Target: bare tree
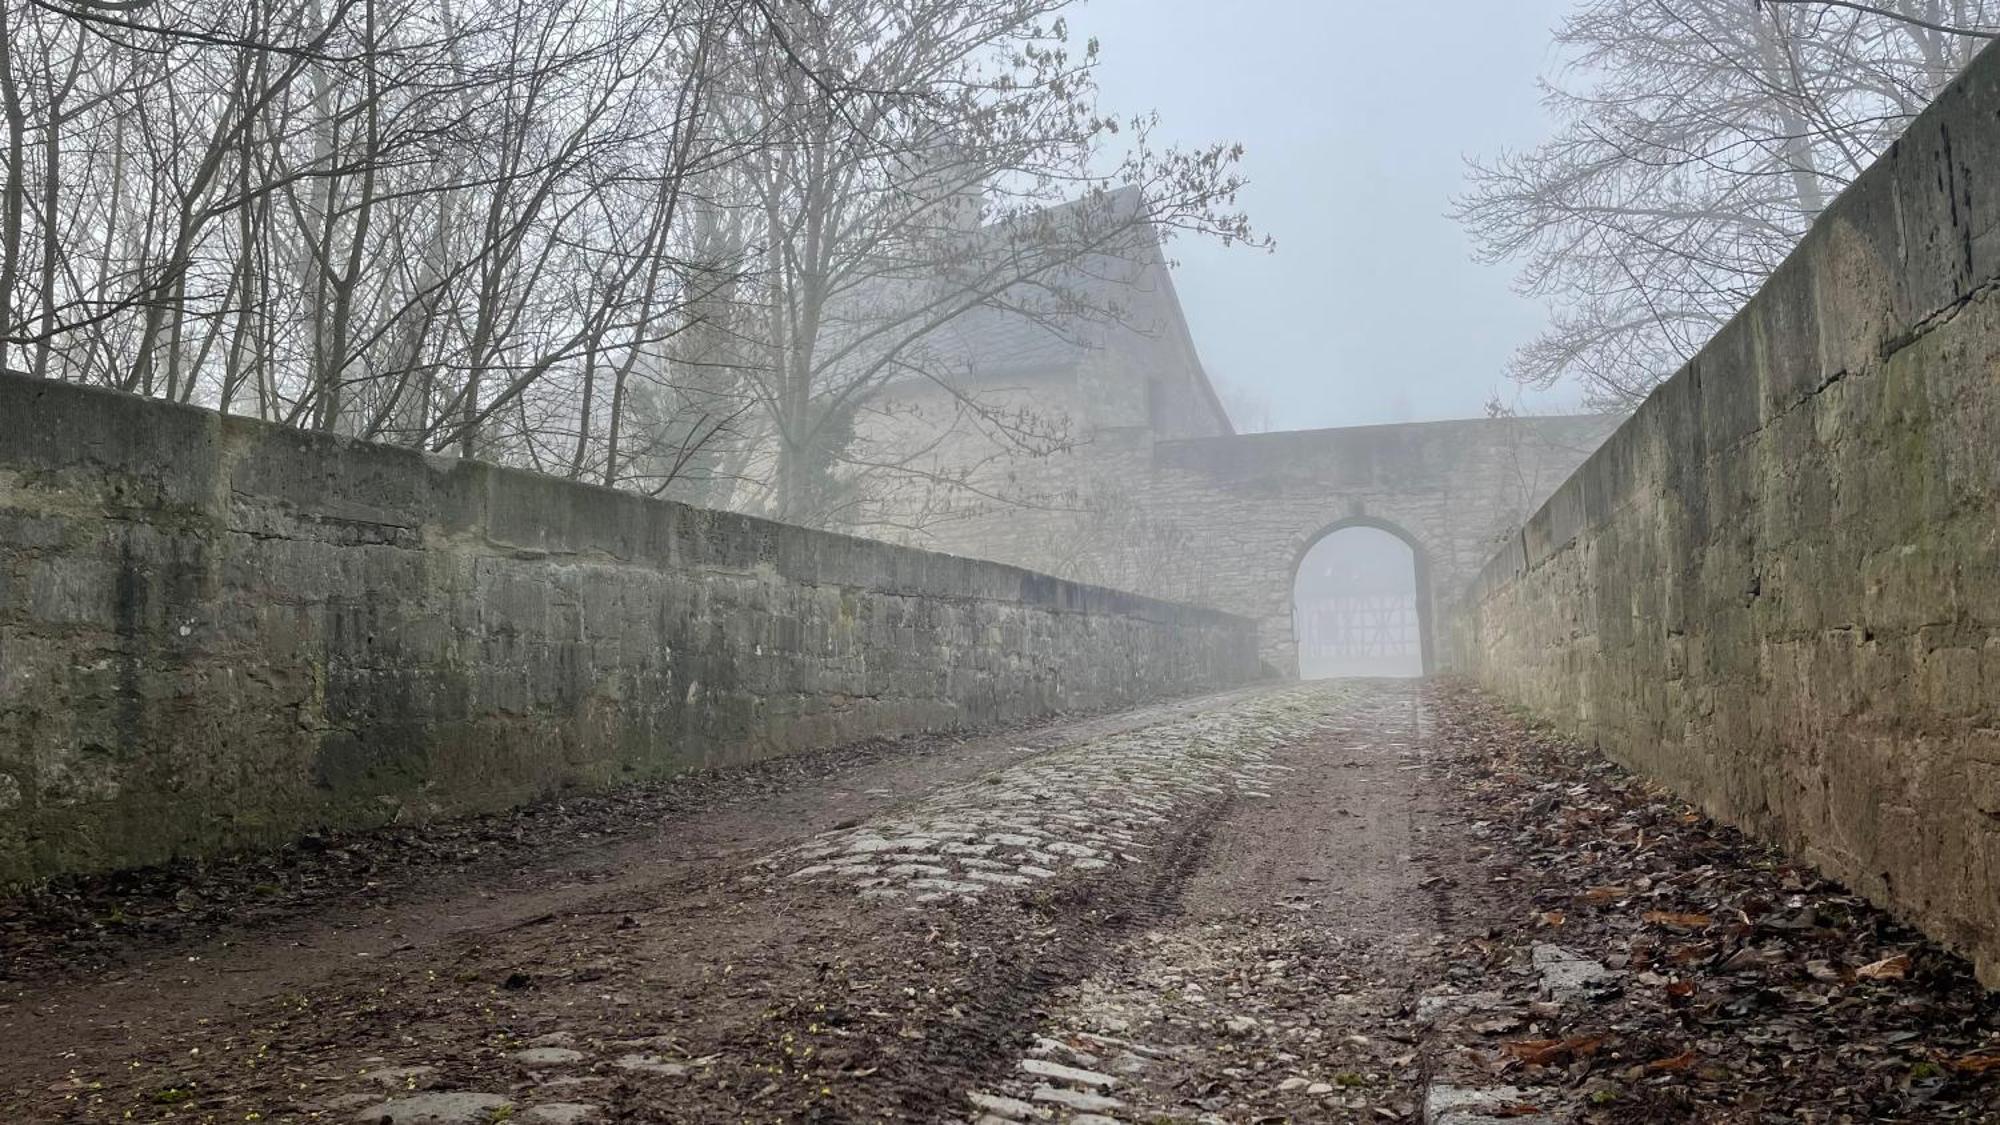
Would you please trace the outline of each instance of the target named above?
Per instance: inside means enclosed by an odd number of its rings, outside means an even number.
[[[729,61],[722,47],[748,11],[743,0],[670,0],[638,7],[515,0],[256,0],[236,6],[153,0],[117,6],[7,3],[0,15],[0,106],[7,123],[4,180],[0,180],[0,360],[28,351],[34,373],[212,405],[295,425],[549,466],[616,482],[623,390],[667,377],[659,357],[690,299],[688,189],[729,158],[709,120],[707,93]]]
[[[1987,0],[1883,0],[1874,4],[1820,0],[1584,0],[1556,33],[1567,67],[1544,86],[1545,102],[1560,123],[1556,136],[1535,149],[1471,163],[1469,190],[1453,207],[1486,261],[1517,263],[1521,291],[1548,300],[1554,315],[1549,329],[1513,357],[1513,377],[1536,387],[1575,378],[1599,407],[1628,407],[1681,365],[1749,298],[1831,199],[1893,141],[1903,128],[2000,28],[2000,4]]]
[[[1147,118],[1122,123],[1098,112],[1091,78],[1096,42],[1073,54],[1061,14],[1071,0],[857,0],[827,5],[770,0],[729,108],[736,129],[766,139],[747,151],[737,174],[744,193],[738,215],[760,256],[741,296],[747,306],[737,350],[767,452],[751,502],[789,522],[851,525],[919,518],[937,497],[889,499],[886,494],[966,489],[978,475],[965,463],[940,471],[929,454],[945,435],[977,431],[998,455],[1048,453],[1067,443],[1066,419],[993,399],[966,381],[964,358],[940,343],[943,330],[978,310],[1002,310],[1054,328],[1117,314],[1083,278],[1153,247],[1159,230],[1193,230],[1233,239],[1249,237],[1245,220],[1230,209],[1239,185],[1232,146],[1182,153],[1153,147]],[[895,416],[883,389],[913,380],[932,384],[954,408],[944,417]],[[1097,168],[1098,150],[1121,129],[1134,133],[1128,156],[1116,167]]]
[[[787,519],[849,523],[902,481],[925,479],[911,463],[946,434],[978,433],[1000,450],[1046,450],[1064,441],[1060,422],[987,400],[953,377],[961,363],[928,343],[937,329],[975,308],[1011,308],[1041,320],[1116,315],[1067,281],[1158,226],[1242,237],[1231,149],[1156,152],[1142,118],[1124,163],[1100,169],[1098,151],[1122,126],[1097,112],[1090,77],[1096,45],[1071,56],[1058,0],[258,0],[218,5],[184,0],[0,0],[0,364],[315,429],[507,461],[566,476],[714,501],[737,496]],[[868,443],[870,429],[911,426],[877,392],[911,378],[951,388],[952,415],[900,453]],[[932,488],[964,474],[928,472]]]

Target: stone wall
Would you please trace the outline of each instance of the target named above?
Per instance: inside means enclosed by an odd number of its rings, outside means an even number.
[[[1454,634],[1459,660],[1487,686],[1663,781],[1716,815],[1783,844],[1975,958],[1985,981],[2000,986],[2000,51],[1988,50],[1828,212],[1752,303],[1568,480],[1480,576]]]
[[[1082,512],[996,508],[928,528],[929,545],[1219,608],[1258,620],[1264,658],[1274,671],[1289,676],[1298,671],[1292,614],[1294,577],[1305,552],[1325,534],[1359,524],[1389,530],[1411,545],[1417,561],[1427,649],[1442,658],[1434,627],[1499,543],[1604,440],[1620,420],[1604,415],[1441,421],[1161,441],[1146,429],[1101,430],[1072,454],[1007,466],[1010,484],[1060,496],[1064,488],[1098,504]]]
[[[498,808],[542,795],[894,733],[1017,720],[1241,683],[1257,675],[1255,626],[1238,617],[1070,583],[1014,568],[811,531],[400,449],[362,444],[69,385],[0,375],[0,883],[278,841],[303,830]]]

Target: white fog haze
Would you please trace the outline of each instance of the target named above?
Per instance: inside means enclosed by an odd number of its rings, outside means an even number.
[[[1423,675],[1415,557],[1410,545],[1389,531],[1365,525],[1339,529],[1321,538],[1307,552],[1299,565],[1293,596],[1301,679],[1319,679],[1348,676],[1411,677]]]
[[[2000,1125],[2000,0],[0,0],[0,1122],[309,1125],[1210,1125]]]
[[[1465,156],[1533,145],[1548,133],[1535,79],[1558,61],[1548,34],[1571,6],[1559,0],[1445,0],[1420,8],[1358,0],[1255,0],[1219,5],[1199,0],[1093,0],[1070,17],[1078,35],[1100,35],[1106,47],[1098,78],[1108,104],[1156,104],[1168,135],[1187,140],[1227,136],[1246,144],[1244,204],[1258,230],[1277,240],[1274,254],[1183,238],[1169,248],[1182,265],[1175,278],[1206,364],[1231,406],[1241,401],[1249,428],[1307,428],[1479,416],[1490,397],[1528,413],[1577,410],[1581,398],[1568,389],[1524,393],[1504,374],[1507,355],[1534,335],[1548,315],[1539,303],[1511,292],[1512,268],[1475,263],[1464,231],[1446,214],[1452,197],[1465,189]]]

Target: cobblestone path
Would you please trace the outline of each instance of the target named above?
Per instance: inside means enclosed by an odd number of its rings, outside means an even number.
[[[562,823],[575,845],[412,866],[401,886],[339,896],[295,917],[127,947],[69,971],[8,972],[0,1008],[0,1121],[104,1121],[413,1123],[807,1121],[1026,1123],[1333,1121],[1488,1125],[1498,1121],[1773,1120],[1670,1113],[1619,1117],[1617,1107],[1695,1080],[1685,1061],[1618,1060],[1617,1039],[1565,1029],[1627,1018],[1606,999],[1647,978],[1599,948],[1571,949],[1546,901],[1581,889],[1530,884],[1504,830],[1471,803],[1509,786],[1533,816],[1583,789],[1487,768],[1489,754],[1434,687],[1384,680],[1277,686],[979,739],[923,742],[821,763],[801,784],[727,786],[633,833],[576,813]],[[1598,1061],[1627,1076],[1614,1099],[1589,1080]],[[1622,1025],[1636,1052],[1683,1050],[1640,1035],[1636,1016]],[[16,967],[46,962],[2,931]],[[534,839],[531,814],[507,831]],[[195,880],[180,895],[217,895]]]
[[[1293,767],[1273,763],[1273,751],[1323,722],[1331,695],[1323,690],[1300,690],[1043,755],[998,772],[941,790],[909,808],[854,828],[823,834],[766,862],[775,871],[804,862],[786,878],[837,881],[854,886],[863,899],[929,902],[946,895],[974,896],[998,888],[1022,888],[1044,880],[1145,862],[1146,838],[1216,800],[1269,798]]]

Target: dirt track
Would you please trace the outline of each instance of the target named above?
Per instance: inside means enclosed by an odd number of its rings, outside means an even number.
[[[1672,882],[1604,891],[1602,864],[1634,862],[1587,846],[1569,873],[1562,817],[1605,808],[1660,822],[1642,860],[1772,878],[1832,902],[1839,889],[1797,881],[1705,821],[1506,722],[1472,698],[1408,684],[1343,682],[1255,691],[982,739],[914,741],[756,771],[669,794],[598,804],[513,818],[481,848],[430,846],[464,828],[411,834],[386,880],[318,878],[331,889],[240,925],[228,921],[246,878],[195,877],[148,900],[207,903],[198,923],[132,936],[24,919],[0,935],[15,978],[0,1006],[0,1120],[357,1121],[1090,1120],[1424,1120],[1475,1122],[1474,1109],[1516,1120],[1994,1120],[2000,1104],[1979,1053],[2000,1046],[1994,1010],[1947,957],[1880,923],[1853,941],[1901,940],[1919,968],[1894,981],[1831,976],[1821,1017],[1716,1013],[1717,1027],[1688,1022],[1688,999],[1653,983],[1674,948],[1635,940]],[[1765,1030],[1832,1038],[1856,1027],[1853,1003],[1866,1003],[1899,1067],[1838,1095],[1729,1068]],[[1727,934],[1689,909],[1673,916],[1715,945],[1675,963],[1684,977],[1708,966],[1726,984],[1777,938]],[[328,860],[318,851],[270,863],[277,879]],[[369,857],[367,842],[335,841],[332,851]]]

